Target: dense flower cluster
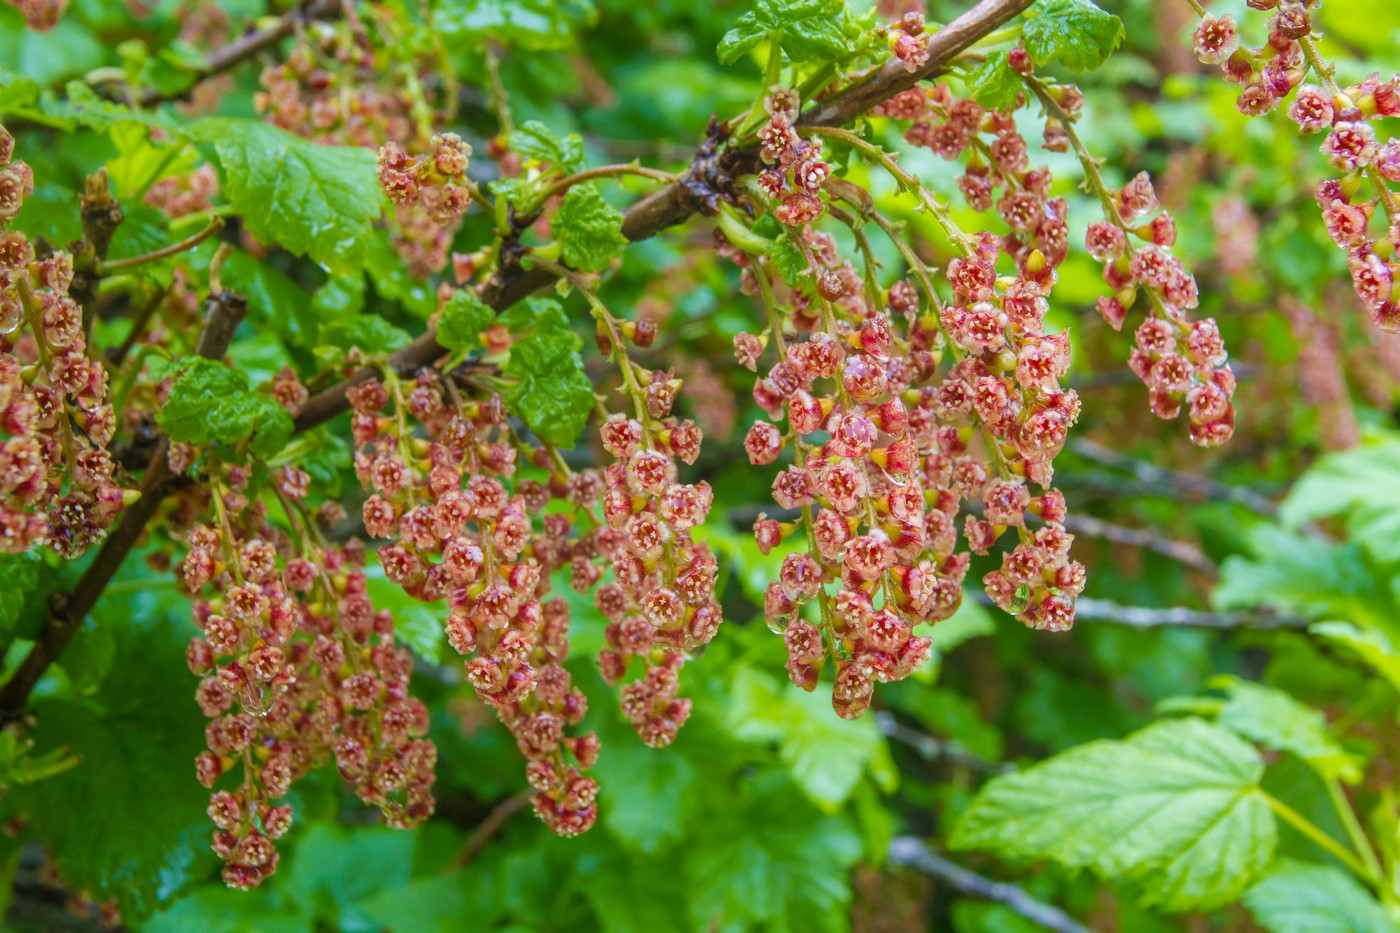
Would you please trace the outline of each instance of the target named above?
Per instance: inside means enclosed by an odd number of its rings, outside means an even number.
[[[691,700],[677,698],[679,670],[688,652],[707,644],[715,636],[723,614],[714,596],[717,562],[706,546],[691,537],[690,530],[705,521],[713,498],[709,483],[691,485],[678,482],[677,458],[692,464],[700,451],[701,431],[693,421],[678,421],[669,415],[681,382],[664,373],[646,372],[620,353],[637,406],[636,418],[614,415],[601,428],[604,447],[616,459],[604,472],[603,518],[607,527],[597,535],[598,551],[613,567],[613,581],[598,588],[596,603],[609,622],[605,634],[607,645],[598,658],[602,674],[610,685],[622,681],[634,656],[643,660],[644,674],[621,689],[623,712],[646,744],[657,748],[669,745],[690,714]]]
[[[88,356],[82,308],[67,294],[74,275],[73,260],[68,252],[53,251],[41,258],[25,233],[7,228],[33,190],[33,174],[27,164],[13,159],[14,139],[0,126],[0,424],[6,436],[0,447],[0,551],[19,553],[43,543],[64,557],[76,557],[101,538],[124,504],[124,493],[113,477],[114,464],[107,449],[116,428],[116,417],[107,401],[108,375],[104,365]]]
[[[986,109],[971,99],[957,97],[946,82],[904,91],[879,105],[873,112],[911,123],[903,137],[912,145],[923,147],[948,160],[966,159],[965,172],[958,180],[958,187],[967,205],[980,212],[995,211],[1009,229],[1002,239],[1002,248],[1015,262],[1023,262],[1031,250],[1037,250],[1053,266],[1058,266],[1068,254],[1067,206],[1064,198],[1049,196],[1052,177],[1047,167],[1030,165],[1028,143],[1018,130],[1011,113]],[[1061,105],[1070,114],[1077,113],[1083,98],[1072,88],[1061,89]],[[1059,149],[1053,142],[1047,148]]]
[[[463,402],[427,371],[412,383],[370,381],[352,389],[357,475],[372,494],[363,505],[364,527],[373,537],[397,539],[377,551],[384,574],[418,600],[447,602],[446,634],[454,650],[466,657],[465,676],[480,698],[491,705],[515,737],[526,759],[537,812],[555,832],[569,836],[589,829],[595,818],[596,782],[582,775],[595,761],[599,745],[594,734],[566,738],[565,730],[580,723],[587,704],[562,665],[568,654],[568,604],[560,597],[547,598],[553,571],[588,558],[587,545],[570,543],[571,518],[561,512],[540,516],[545,505],[557,495],[584,509],[595,503],[602,485],[594,472],[579,473],[566,481],[554,473],[547,484],[517,476],[517,452],[500,398]],[[424,427],[427,438],[414,437],[407,427],[409,417]]]
[[[193,615],[201,631],[186,651],[189,668],[202,678],[195,697],[210,722],[206,730],[207,749],[195,761],[200,782],[211,789],[229,772],[242,772],[235,789],[214,790],[208,812],[216,827],[212,849],[225,860],[224,880],[236,889],[256,886],[275,870],[279,858],[274,843],[291,825],[292,808],[283,801],[294,781],[331,759],[361,799],[381,809],[388,824],[399,827],[415,826],[432,813],[436,748],[427,738],[427,707],[408,693],[412,656],[395,645],[392,616],[375,608],[367,593],[363,546],[355,539],[336,547],[313,541],[309,525],[299,536],[285,534],[269,522],[262,500],[251,495],[249,470],[231,464],[210,482],[216,525],[196,525],[188,535],[190,550],[181,567],[186,587],[199,597]],[[293,467],[276,470],[273,480],[293,528],[298,528],[296,499],[303,495],[310,478]]]
[[[431,150],[427,155],[411,157],[394,142],[385,143],[378,151],[378,177],[381,187],[390,201],[401,207],[419,206],[434,220],[442,222],[465,213],[471,202],[470,187],[465,174],[472,148],[453,132],[432,136],[429,142]]]
[[[1105,199],[1105,220],[1089,225],[1085,239],[1086,251],[1104,265],[1103,277],[1115,294],[1098,298],[1098,309],[1108,325],[1120,330],[1141,286],[1150,304],[1147,317],[1137,328],[1128,366],[1148,386],[1151,411],[1162,419],[1175,419],[1186,406],[1192,442],[1202,446],[1216,446],[1228,440],[1235,427],[1234,396],[1235,381],[1221,335],[1213,319],[1191,321],[1186,313],[1200,303],[1196,279],[1170,250],[1176,239],[1176,225],[1170,213],[1161,209],[1150,177],[1143,171]]]
[[[819,139],[803,140],[793,124],[798,115],[800,102],[795,92],[785,88],[777,88],[763,101],[770,120],[760,129],[761,157],[764,162],[774,166],[758,175],[758,184],[767,197],[778,202],[773,214],[785,225],[800,227],[816,219],[824,211],[824,202],[817,196],[830,173],[830,166],[821,158],[822,146]]]
[[[835,240],[809,224],[787,235],[806,258],[811,285],[786,290],[770,264],[720,244],[744,269],[745,290],[762,296],[771,316],[766,334],[739,334],[734,345],[740,363],[754,370],[771,342],[778,358],[756,382],[752,396],[772,420],[754,423],[744,443],[751,463],[772,464],[788,449],[792,459],[772,484],[775,503],[798,516],[788,523],[761,516],[754,533],[765,554],[802,527],[808,547],[788,554],[764,601],[769,626],[784,632],[792,680],[814,690],[827,656],[836,663],[833,705],[842,717],[854,718],[869,708],[875,683],[905,678],[928,658],[932,642],[913,627],[949,618],[958,608],[971,555],[958,547],[958,519],[964,498],[980,503],[984,517],[968,514],[963,529],[970,551],[985,555],[1005,530],[1016,527],[1020,543],[984,581],[993,600],[1030,626],[1058,630],[1069,627],[1084,580],[1083,566],[1069,560],[1062,496],[1050,488],[1053,462],[1079,412],[1078,396],[1058,385],[1069,364],[1068,334],[1046,335],[1043,322],[1055,270],[1040,245],[1065,255],[1064,204],[1047,199],[1048,173],[1030,182],[1024,142],[1008,120],[952,100],[946,87],[909,92],[881,106],[881,112],[917,122],[911,134],[924,141],[945,137],[949,158],[975,146],[993,154],[981,166],[989,208],[992,186],[1005,187],[1010,234],[953,235],[963,251],[946,269],[954,300],[947,304],[928,287],[928,271],[922,268],[926,307],[909,281],[882,290],[840,257]],[[801,164],[809,147],[789,136],[784,150],[770,137],[765,156],[781,165]],[[1020,274],[999,278],[996,266],[1005,249]],[[770,96],[770,113],[783,111],[789,91]],[[978,137],[985,124],[996,136],[989,146]],[[777,185],[761,186],[774,199],[786,197]],[[945,351],[951,351],[952,368],[939,367]],[[1026,526],[1033,516],[1046,524],[1034,531]],[[1047,490],[1032,497],[1027,481]]]
[[[1319,2],[1256,2],[1250,7],[1270,11],[1267,43],[1258,47],[1241,47],[1233,17],[1203,16],[1193,40],[1197,56],[1206,64],[1220,63],[1225,79],[1242,86],[1237,106],[1246,115],[1259,115],[1275,109],[1297,88],[1288,115],[1303,133],[1326,133],[1320,150],[1342,177],[1318,182],[1315,194],[1329,236],[1346,254],[1354,289],[1380,329],[1400,332],[1400,264],[1395,260],[1400,241],[1400,187],[1400,139],[1379,140],[1371,121],[1400,115],[1400,74],[1386,82],[1375,72],[1358,84],[1343,88],[1333,79],[1332,68],[1321,61],[1313,41],[1312,16]],[[1303,83],[1311,70],[1321,85]]]

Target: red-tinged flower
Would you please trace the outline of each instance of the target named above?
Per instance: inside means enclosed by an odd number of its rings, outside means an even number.
[[[1205,14],[1193,35],[1193,47],[1199,60],[1206,64],[1218,64],[1229,58],[1241,46],[1233,17],[1226,15],[1218,18],[1210,14]]]

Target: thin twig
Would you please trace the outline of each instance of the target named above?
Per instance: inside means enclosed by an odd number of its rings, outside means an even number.
[[[1132,528],[1102,520],[1092,516],[1072,513],[1066,516],[1062,524],[1069,531],[1077,535],[1099,538],[1115,543],[1146,550],[1162,555],[1213,577],[1218,575],[1219,571],[1215,563],[1194,544],[1166,538],[1149,529]]]
[[[160,305],[167,299],[172,289],[169,285],[156,290],[151,299],[140,309],[132,320],[131,328],[121,345],[111,353],[109,359],[113,368],[120,368],[135,345],[145,332],[146,328]]]
[[[1075,621],[1107,623],[1142,629],[1171,626],[1224,629],[1273,630],[1306,628],[1313,620],[1303,615],[1280,613],[1262,606],[1246,610],[1216,612],[1195,610],[1177,607],[1167,608],[1127,606],[1099,598],[1079,597],[1075,605]],[[984,592],[974,591],[973,596],[978,602],[990,606],[994,604]]]
[[[169,440],[162,435],[144,473],[140,497],[125,510],[118,525],[107,538],[71,593],[54,592],[50,597],[50,619],[34,646],[10,679],[0,690],[0,713],[13,714],[24,707],[33,688],[51,664],[56,661],[142,534],[164,498],[176,487],[178,478],[168,465]],[[215,360],[222,358],[247,307],[243,298],[229,291],[209,298],[204,325],[196,350],[198,356]]]
[[[1157,487],[1203,498],[1236,503],[1267,517],[1277,517],[1278,506],[1266,497],[1250,489],[1225,484],[1210,479],[1165,468],[1121,454],[1095,442],[1082,438],[1071,441],[1070,448],[1074,453],[1090,461],[1131,474],[1146,486]]]
[[[1089,929],[1060,909],[1036,899],[1020,887],[1012,883],[995,881],[952,862],[931,850],[918,838],[903,835],[892,840],[887,851],[890,863],[915,868],[948,883],[959,892],[970,896],[1003,904],[1023,917],[1057,933],[1090,933]]]
[[[525,807],[530,801],[533,795],[529,792],[521,792],[498,803],[476,827],[453,858],[451,865],[452,870],[459,870],[469,863],[513,815]]]
[[[137,267],[144,264],[157,261],[192,249],[221,230],[225,225],[223,218],[216,215],[206,227],[183,240],[166,246],[144,255],[109,261],[98,262],[97,269],[99,275],[106,275]]]
[[[923,733],[904,725],[889,711],[877,711],[875,715],[875,720],[882,733],[888,738],[906,745],[927,760],[946,760],[981,773],[1000,774],[1016,770],[1013,764],[987,760],[971,752],[960,743]]]

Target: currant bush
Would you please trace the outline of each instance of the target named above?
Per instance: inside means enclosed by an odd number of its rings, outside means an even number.
[[[301,1],[246,15],[245,4],[114,5],[8,0],[0,48],[35,48],[29,76],[0,73],[0,297],[0,589],[0,627],[13,651],[0,684],[0,792],[83,766],[42,732],[54,703],[115,720],[130,713],[72,659],[130,677],[127,639],[104,610],[121,590],[181,589],[182,704],[205,721],[174,738],[228,888],[293,885],[310,857],[318,801],[338,794],[395,830],[443,820],[480,824],[449,862],[456,873],[526,801],[552,834],[635,833],[649,859],[677,852],[623,789],[634,770],[679,814],[707,793],[733,792],[726,814],[800,825],[812,903],[854,863],[830,814],[849,799],[881,809],[883,734],[899,739],[905,716],[962,716],[962,698],[927,693],[950,647],[1004,618],[1007,658],[1056,653],[1079,618],[1102,618],[1132,556],[1096,554],[1094,538],[1183,564],[1226,605],[1243,590],[1274,610],[1308,572],[1346,573],[1355,602],[1298,597],[1300,621],[1397,680],[1388,634],[1338,634],[1339,616],[1394,589],[1358,577],[1400,560],[1392,549],[1337,543],[1370,520],[1345,510],[1390,481],[1368,462],[1323,461],[1361,488],[1273,502],[1180,472],[1197,455],[1223,473],[1249,464],[1281,482],[1297,464],[1261,445],[1294,404],[1311,406],[1317,446],[1344,450],[1367,438],[1395,401],[1400,351],[1338,312],[1348,284],[1379,331],[1400,331],[1400,139],[1400,77],[1353,73],[1323,57],[1321,2],[1251,0],[1231,14],[1188,0],[1159,24],[1178,53],[1224,75],[1240,114],[1321,139],[1289,152],[1288,182],[1250,177],[1204,206],[1185,191],[1221,166],[1129,147],[1106,127],[1105,80],[1127,114],[1143,58],[1111,71],[1124,23],[1089,0],[983,0],[945,23],[946,3],[767,0],[725,14],[708,129],[683,158],[658,136],[673,118],[619,99],[576,46],[593,4]],[[1216,908],[1271,880],[1274,841],[1195,874],[1161,877],[1190,847],[1115,862],[1099,850],[1216,822],[1243,838],[1282,818],[1354,873],[1391,913],[1397,897],[1346,796],[1361,770],[1306,709],[1288,729],[1251,725],[1249,702],[1288,705],[1218,679],[1228,697],[1173,707],[1166,692],[1130,698],[1175,719],[985,783],[951,841],[1153,884],[1169,910]],[[1094,489],[1108,470],[1119,483],[1240,504],[1300,535],[1262,556],[1299,565],[1242,571],[1243,529],[1204,549],[1105,520]],[[1112,752],[1135,763],[1132,778],[1174,806],[1203,781],[1249,811],[1143,813],[1136,836],[1105,789],[1101,845],[1058,846],[1063,788],[1099,787]],[[1264,789],[1258,745],[1316,762],[1351,848]],[[95,913],[141,919],[172,894],[122,892],[123,873],[75,870],[52,843],[55,876]],[[1300,173],[1342,258],[1282,223]],[[983,705],[1057,710],[1068,700],[1036,681]],[[1153,654],[1089,636],[1097,663],[1139,671]],[[695,895],[692,927],[728,929],[736,908]],[[765,745],[704,789],[735,733]],[[1031,805],[1026,787],[1048,796],[1013,843],[1002,813]],[[508,769],[477,760],[478,732],[511,746]],[[578,78],[587,114],[535,91]],[[43,790],[21,800],[6,831],[23,836]],[[75,35],[82,69],[42,65]],[[1179,530],[1179,515],[1134,506],[1129,517]],[[588,849],[587,879],[630,873]],[[641,71],[627,85],[672,91],[669,72]],[[793,926],[777,906],[735,928]],[[722,721],[705,700],[729,691],[740,713]],[[637,10],[599,2],[628,29],[648,20]],[[690,891],[706,873],[689,863],[670,880]],[[603,132],[612,119],[646,135],[623,141]],[[1139,714],[1084,738],[1144,727]],[[863,815],[885,858],[881,814]],[[1126,456],[1150,443],[1161,464]],[[769,727],[800,710],[804,728]],[[1308,299],[1290,289],[1316,270]]]

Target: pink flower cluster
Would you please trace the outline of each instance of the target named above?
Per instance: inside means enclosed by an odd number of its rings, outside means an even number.
[[[505,482],[516,475],[516,448],[509,442],[505,408],[497,397],[466,403],[447,391],[436,375],[427,370],[413,383],[369,381],[351,389],[356,473],[372,494],[363,505],[364,525],[371,536],[398,539],[379,548],[378,557],[387,577],[426,603],[445,599],[449,610],[445,626],[448,641],[466,660],[464,677],[510,730],[526,760],[536,811],[557,834],[572,835],[588,830],[596,818],[597,783],[581,774],[595,762],[599,746],[594,734],[567,738],[564,730],[580,724],[587,702],[563,666],[568,654],[568,604],[558,597],[547,598],[553,571],[590,558],[589,542],[570,542],[571,519],[562,513],[541,514],[550,498],[565,498],[578,510],[595,504],[602,484],[594,472],[552,478],[549,485],[518,477],[509,491]],[[427,439],[414,437],[407,428],[409,416],[426,429]]]
[[[0,550],[17,554],[43,543],[64,557],[77,557],[102,538],[124,505],[124,492],[115,481],[108,447],[116,428],[115,414],[107,402],[108,374],[103,364],[88,357],[82,308],[67,294],[74,275],[72,255],[56,250],[41,258],[25,234],[7,228],[34,187],[31,169],[13,158],[14,138],[0,126],[0,424],[6,436],[0,447]]]
[[[800,109],[800,101],[795,91],[787,88],[775,88],[763,103],[770,119],[759,131],[761,159],[774,167],[759,173],[758,184],[768,198],[778,202],[773,214],[785,225],[800,227],[821,216],[826,207],[818,195],[830,173],[830,167],[822,158],[822,146],[819,139],[803,140],[794,125]]]
[[[367,593],[363,547],[355,538],[336,548],[287,535],[268,522],[262,501],[247,498],[248,470],[230,465],[212,485],[218,526],[196,525],[189,534],[190,550],[180,569],[191,593],[213,590],[195,603],[194,618],[201,631],[186,650],[189,668],[202,678],[195,697],[210,722],[205,731],[208,748],[195,761],[200,781],[211,789],[230,772],[242,772],[233,789],[215,790],[208,811],[216,827],[212,848],[226,862],[222,877],[231,887],[246,889],[259,885],[278,865],[275,841],[291,826],[292,808],[282,800],[294,782],[331,758],[362,800],[381,809],[388,824],[402,829],[416,825],[433,813],[436,748],[427,738],[427,707],[408,693],[412,656],[395,645],[393,619],[386,610],[376,610]],[[283,492],[305,490],[307,476],[279,478]]]
[[[1104,263],[1104,279],[1115,294],[1098,298],[1098,308],[1104,320],[1116,330],[1121,329],[1141,285],[1151,305],[1146,319],[1136,330],[1136,344],[1129,357],[1129,366],[1148,387],[1151,410],[1162,419],[1174,419],[1186,406],[1192,442],[1202,446],[1218,446],[1231,438],[1236,420],[1232,400],[1236,385],[1221,335],[1213,319],[1190,321],[1186,313],[1200,303],[1196,279],[1170,250],[1176,239],[1175,221],[1160,205],[1149,175],[1142,171],[1112,196],[1114,214],[1088,227],[1085,248],[1094,259]],[[1146,245],[1133,246],[1130,238]]]
[[[1400,203],[1395,185],[1400,185],[1400,139],[1379,140],[1371,122],[1381,118],[1400,116],[1400,74],[1385,82],[1376,72],[1358,84],[1341,88],[1318,57],[1312,34],[1312,10],[1318,3],[1251,1],[1251,8],[1270,11],[1268,43],[1260,48],[1241,48],[1232,17],[1204,16],[1195,34],[1196,52],[1204,63],[1221,63],[1226,79],[1244,86],[1238,102],[1241,111],[1252,116],[1273,110],[1297,87],[1297,94],[1287,113],[1303,133],[1326,133],[1320,151],[1343,177],[1319,182],[1315,195],[1328,233],[1345,253],[1355,292],[1381,329],[1400,332],[1400,264],[1394,259],[1400,246]],[[1324,86],[1301,84],[1311,69]]]

